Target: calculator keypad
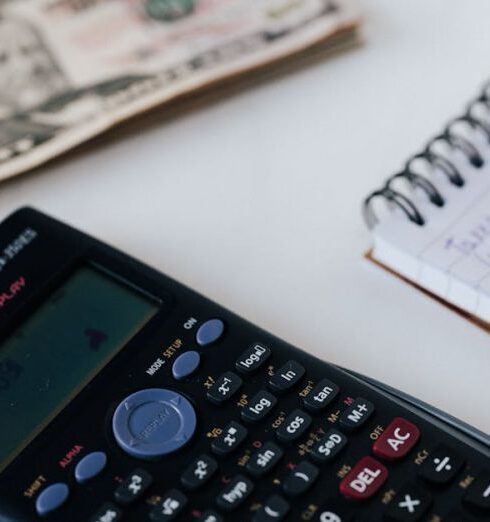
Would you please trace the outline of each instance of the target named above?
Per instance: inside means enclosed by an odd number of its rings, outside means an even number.
[[[190,434],[169,457],[181,463],[176,465],[165,457],[158,462],[143,463],[121,474],[107,499],[114,502],[101,505],[86,522],[187,522],[221,522],[229,520],[257,522],[309,520],[319,522],[467,522],[483,522],[490,513],[490,472],[480,468],[472,475],[466,471],[467,461],[461,450],[436,437],[427,440],[416,418],[393,406],[385,413],[382,400],[365,388],[336,378],[328,366],[310,364],[299,355],[297,360],[266,342],[235,341],[225,348],[224,341],[231,329],[215,322],[199,338],[211,340],[221,330],[219,338],[202,345],[199,370],[175,382],[164,408],[179,407],[171,399],[192,403],[197,415],[196,434]],[[466,486],[448,509],[439,509],[438,497],[449,494],[461,485]],[[161,414],[143,430],[151,438],[172,415]],[[157,413],[160,399],[150,398]],[[221,361],[221,355],[233,347],[234,351]],[[133,513],[144,511],[145,516],[134,518]],[[190,345],[187,354],[201,348]],[[128,412],[139,406],[130,402]],[[195,385],[200,385],[201,393],[195,394]]]

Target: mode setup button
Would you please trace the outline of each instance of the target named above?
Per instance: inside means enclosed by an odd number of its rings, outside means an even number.
[[[185,397],[178,393],[167,389],[146,389],[132,394],[122,401],[116,410],[113,419],[113,432],[118,445],[128,454],[139,459],[154,459],[175,452],[186,444],[192,437],[196,429],[196,414],[193,406]]]

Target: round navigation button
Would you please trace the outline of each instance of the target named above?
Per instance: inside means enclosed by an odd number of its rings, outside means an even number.
[[[117,443],[125,452],[134,457],[144,459],[154,459],[175,452],[186,444],[191,438],[195,432],[197,420],[194,408],[188,400],[178,393],[167,389],[147,389],[135,393],[123,400],[116,410],[113,419],[113,430]]]

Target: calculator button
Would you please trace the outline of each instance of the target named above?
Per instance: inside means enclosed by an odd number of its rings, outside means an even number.
[[[131,456],[143,459],[150,459],[163,456],[174,452],[181,448],[191,439],[195,432],[197,420],[195,411],[192,405],[185,397],[178,393],[167,389],[146,389],[137,392],[124,399],[118,407],[113,417],[113,431],[116,440],[121,449]]]
[[[340,492],[348,499],[356,501],[362,501],[371,498],[384,484],[388,477],[388,470],[380,463],[371,457],[368,456],[361,459],[341,482],[340,487]]]
[[[83,484],[99,475],[105,468],[107,464],[107,455],[103,452],[92,452],[80,460],[75,469],[75,478],[78,483]]]
[[[277,392],[284,392],[295,386],[305,373],[305,368],[295,361],[289,361],[284,365],[271,377],[269,384],[272,389]]]
[[[394,522],[416,522],[420,520],[430,507],[432,503],[431,495],[415,485],[410,485],[401,488],[395,498],[392,500],[386,513],[387,519]]]
[[[348,440],[346,436],[335,429],[331,429],[313,447],[311,453],[312,458],[319,462],[324,463],[332,461],[343,449],[346,445]]]
[[[247,464],[246,468],[249,473],[257,477],[265,474],[273,469],[278,464],[284,453],[282,449],[273,442],[266,442],[262,447],[253,454]]]
[[[214,453],[224,456],[236,450],[245,440],[248,434],[248,430],[237,422],[231,421],[218,437],[213,441],[211,446]]]
[[[198,351],[187,351],[178,357],[173,364],[172,369],[172,373],[173,377],[177,380],[181,380],[189,376],[196,371],[200,364],[201,357]]]
[[[420,431],[415,425],[402,418],[395,418],[383,432],[373,446],[373,453],[380,458],[387,460],[396,460],[404,458],[416,444],[420,437]]]
[[[328,379],[322,379],[304,399],[304,406],[311,411],[320,411],[326,408],[337,396],[339,392],[339,387]]]
[[[206,455],[201,455],[185,470],[181,477],[181,481],[184,486],[191,490],[195,490],[207,483],[218,469],[218,465],[214,459]]]
[[[310,488],[318,477],[319,471],[317,467],[306,461],[299,463],[296,467],[286,478],[283,483],[283,489],[286,494],[290,496],[297,496],[302,494]]]
[[[197,331],[196,336],[196,340],[197,344],[203,347],[208,346],[214,343],[219,340],[222,336],[224,332],[224,322],[219,319],[211,319],[202,324]]]
[[[208,391],[207,396],[210,401],[218,405],[222,404],[231,398],[239,389],[243,383],[242,379],[237,375],[232,372],[226,372],[218,378],[210,390]]]
[[[277,403],[276,397],[264,390],[257,393],[244,408],[241,413],[241,416],[244,421],[251,422],[258,422],[268,415]]]
[[[286,443],[292,442],[300,438],[310,426],[312,422],[311,416],[298,409],[292,412],[285,420],[277,430],[276,434],[279,440]]]
[[[37,498],[36,503],[36,510],[39,516],[45,516],[59,509],[66,501],[69,495],[69,486],[63,483],[57,483],[52,485],[51,485],[44,489]]]
[[[372,403],[362,398],[357,398],[352,405],[347,408],[342,414],[340,418],[340,425],[348,431],[353,431],[358,429],[365,424],[374,412],[374,407]]]
[[[150,519],[154,522],[166,522],[173,521],[182,511],[185,507],[188,501],[187,497],[183,493],[176,489],[171,489],[161,498],[157,506],[150,512]]]
[[[224,521],[223,517],[216,512],[217,511],[210,510],[206,510],[197,520],[197,522],[224,522]]]
[[[271,350],[266,346],[260,343],[255,343],[249,348],[244,352],[241,355],[236,362],[236,368],[243,373],[252,373],[264,364],[271,355]]]
[[[258,511],[253,519],[253,522],[264,522],[279,521],[284,519],[290,509],[290,505],[285,499],[278,495],[273,495],[266,500],[260,510]]]
[[[128,505],[140,499],[145,493],[151,485],[153,481],[152,477],[149,473],[142,469],[137,469],[130,473],[126,478],[122,484],[115,491],[114,496],[117,502],[124,505]]]
[[[253,483],[248,479],[241,475],[237,475],[221,492],[217,498],[217,503],[220,508],[226,511],[231,511],[238,508],[249,496],[253,490]]]
[[[317,518],[314,518],[315,522],[351,522],[354,520],[353,515],[344,508],[338,508],[334,506],[328,504],[319,511]]]
[[[464,460],[459,454],[443,445],[439,445],[436,449],[429,457],[422,466],[419,473],[426,480],[437,485],[442,485],[448,483],[454,478],[464,465]]]
[[[89,520],[89,522],[118,522],[122,520],[123,514],[122,510],[114,505],[110,503],[105,503]]]
[[[484,471],[476,477],[475,481],[470,485],[464,498],[464,500],[467,504],[486,512],[490,512],[490,471]]]

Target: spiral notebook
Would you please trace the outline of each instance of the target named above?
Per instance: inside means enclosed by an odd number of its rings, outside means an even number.
[[[424,149],[407,160],[402,171],[387,179],[386,183],[364,200],[364,217],[373,234],[373,246],[368,258],[473,320],[490,331],[490,85],[468,105],[466,112],[455,118],[434,138],[428,141]]]

